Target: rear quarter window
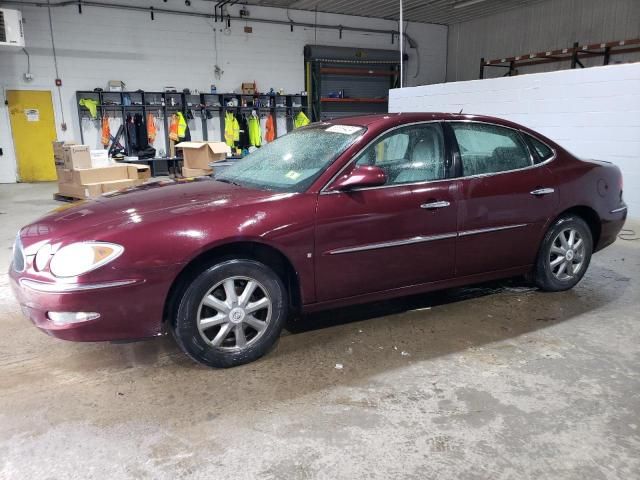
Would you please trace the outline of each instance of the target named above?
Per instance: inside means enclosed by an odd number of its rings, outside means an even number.
[[[530,142],[536,155],[536,163],[540,163],[545,161],[553,157],[554,153],[552,149],[544,143],[540,141],[529,135],[527,135]]]

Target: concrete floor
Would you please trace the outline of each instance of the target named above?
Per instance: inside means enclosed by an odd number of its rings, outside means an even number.
[[[18,227],[54,206],[51,185],[0,185],[0,478],[67,479],[197,479],[230,478],[302,479],[406,478],[471,479],[640,479],[640,242],[622,241],[596,255],[587,276],[575,290],[554,294],[540,293],[510,281],[331,312],[307,318],[305,325],[294,324],[271,354],[256,363],[229,370],[209,370],[196,365],[184,357],[169,338],[127,345],[66,343],[43,335],[23,319],[8,289],[6,273],[11,243]]]

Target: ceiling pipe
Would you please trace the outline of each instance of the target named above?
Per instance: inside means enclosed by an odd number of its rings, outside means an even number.
[[[239,20],[260,23],[282,25],[291,27],[291,25],[306,28],[314,28],[340,31],[339,30],[354,32],[379,34],[384,35],[400,35],[407,39],[410,46],[416,45],[416,42],[405,33],[401,33],[394,29],[386,30],[361,27],[356,27],[325,24],[319,24],[304,22],[285,20],[277,20],[252,17],[248,19],[242,17],[229,15],[229,20]],[[120,4],[105,3],[94,1],[82,0],[83,7],[108,8],[149,13],[149,7]],[[154,8],[154,14],[165,14],[198,17],[210,19],[214,18],[213,14],[199,12],[175,10],[160,8]],[[44,3],[31,0],[3,0],[0,3],[26,6],[47,7],[47,3]],[[56,3],[50,3],[51,8],[71,6],[77,6],[79,0],[67,0]]]
[[[400,55],[400,88],[403,88],[404,68],[403,69],[404,61],[404,49],[403,26],[403,0],[399,0],[399,33]]]

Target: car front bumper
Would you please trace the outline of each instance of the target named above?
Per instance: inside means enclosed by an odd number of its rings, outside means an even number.
[[[38,328],[51,336],[70,341],[108,341],[142,339],[162,334],[164,304],[170,283],[163,279],[136,278],[71,286],[54,282],[44,282],[23,276],[10,267],[9,275],[11,287],[24,315]],[[48,312],[88,312],[100,314],[98,318],[72,323],[56,323],[49,318]]]

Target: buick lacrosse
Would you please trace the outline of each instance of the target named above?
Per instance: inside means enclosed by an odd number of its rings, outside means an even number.
[[[491,117],[432,113],[413,113],[344,118],[296,129],[232,165],[215,177],[152,183],[60,208],[19,231],[10,272],[11,285],[25,315],[40,329],[53,336],[72,341],[106,341],[136,339],[172,333],[181,349],[195,361],[214,367],[230,367],[260,358],[274,345],[286,321],[292,315],[525,274],[542,291],[563,291],[576,285],[586,273],[592,254],[614,242],[626,218],[621,172],[614,164],[577,158],[552,141],[520,125]]]

